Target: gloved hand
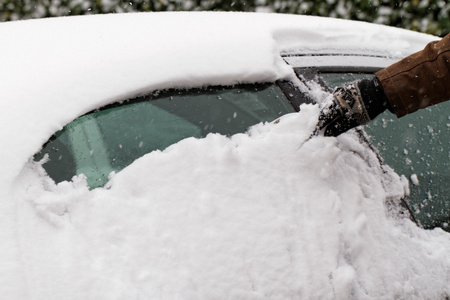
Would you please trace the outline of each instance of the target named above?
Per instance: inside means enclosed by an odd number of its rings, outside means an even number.
[[[335,89],[333,93],[334,98],[331,104],[323,108],[320,113],[316,132],[323,132],[324,136],[337,136],[354,127],[368,123],[370,121],[387,109],[393,112],[392,108],[377,77],[370,80],[365,79],[348,83]]]

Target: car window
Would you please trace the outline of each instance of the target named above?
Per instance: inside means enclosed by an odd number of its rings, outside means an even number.
[[[34,157],[37,162],[48,154],[48,161],[42,165],[52,179],[58,182],[69,180],[75,175],[85,174],[91,188],[103,186],[108,180],[108,175],[112,172],[118,172],[140,157],[154,150],[163,150],[169,146],[187,137],[203,138],[209,133],[217,133],[229,135],[246,131],[248,127],[263,121],[271,121],[284,114],[296,111],[276,84],[257,84],[232,87],[214,87],[181,91],[168,91],[132,99],[121,104],[115,104],[87,114],[75,120],[54,135]]]
[[[449,232],[450,211],[450,101],[421,110],[401,118],[397,118],[389,112],[384,113],[365,126],[365,130],[370,136],[373,144],[379,151],[384,161],[398,173],[406,176],[410,182],[410,194],[406,199],[412,209],[415,218],[425,228],[441,227]],[[332,88],[349,81],[374,76],[370,74],[359,74],[323,73],[320,77]]]
[[[450,103],[444,103],[433,107],[430,107],[399,119],[389,113],[385,113],[377,118],[374,122],[365,128],[366,132],[372,136],[373,143],[380,151],[385,161],[399,173],[405,175],[410,181],[411,194],[408,198],[417,219],[425,228],[432,228],[438,226],[448,230],[448,223],[450,219],[450,148],[449,144],[450,138]]]

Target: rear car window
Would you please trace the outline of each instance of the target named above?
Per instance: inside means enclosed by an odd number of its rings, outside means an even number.
[[[108,175],[112,172],[118,172],[140,157],[154,150],[163,150],[169,146],[185,138],[192,137],[199,138],[204,137],[209,133],[217,133],[229,135],[246,131],[248,127],[261,122],[274,120],[279,116],[296,111],[276,84],[254,84],[231,87],[212,87],[201,89],[162,92],[132,99],[121,104],[115,104],[87,114],[73,121],[52,137],[34,157],[37,162],[46,156],[49,160],[42,165],[54,182],[69,181],[75,175],[83,174],[87,177],[88,185],[92,188],[103,186],[108,180]]]

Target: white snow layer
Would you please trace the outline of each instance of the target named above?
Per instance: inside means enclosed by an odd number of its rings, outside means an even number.
[[[417,50],[429,38],[398,30],[362,23],[350,34],[353,23],[315,18],[235,14],[150,14],[74,18],[0,24],[0,45],[9,37],[11,46],[1,52],[0,61],[10,72],[0,71],[0,94],[4,98],[0,121],[2,131],[0,197],[0,293],[2,299],[440,299],[450,295],[450,235],[439,229],[426,232],[401,215],[398,203],[405,190],[404,180],[386,167],[381,167],[374,153],[351,133],[335,138],[316,137],[304,143],[314,126],[318,111],[317,106],[303,106],[300,113],[286,115],[277,123],[255,125],[248,133],[227,137],[212,133],[204,139],[187,138],[163,151],[150,152],[113,177],[107,187],[89,191],[82,176],[56,185],[44,174],[40,166],[27,161],[50,135],[80,114],[126,95],[173,86],[183,87],[242,82],[270,81],[291,76],[291,71],[279,57],[279,52],[300,47],[295,35],[313,49],[333,40],[333,45],[358,47],[362,41],[373,48],[390,33],[399,40],[390,50],[397,51],[409,47],[409,51]],[[36,29],[33,36],[29,24]],[[31,48],[35,54],[27,57]],[[153,51],[150,43],[158,45]]]
[[[156,151],[143,157],[113,177],[109,188],[88,191],[82,177],[55,186],[49,179],[43,179],[39,166],[28,166],[20,177],[15,196],[17,204],[15,228],[20,249],[21,271],[25,279],[25,290],[35,299],[437,299],[449,295],[450,263],[450,236],[441,230],[424,231],[407,219],[400,217],[391,200],[400,198],[404,189],[402,181],[395,173],[381,168],[374,153],[360,143],[356,135],[346,134],[337,139],[318,137],[302,144],[312,130],[317,107],[303,107],[302,113],[286,115],[278,124],[259,124],[247,134],[239,134],[229,138],[214,133],[203,139],[186,139],[162,152]]]

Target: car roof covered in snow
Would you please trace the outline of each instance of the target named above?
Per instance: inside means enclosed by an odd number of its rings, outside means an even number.
[[[16,174],[24,164],[52,134],[77,117],[95,108],[139,94],[160,89],[196,87],[207,85],[229,85],[243,82],[272,81],[291,76],[291,70],[279,55],[283,53],[310,52],[328,50],[357,53],[373,53],[400,58],[420,49],[434,37],[405,30],[367,23],[325,18],[275,14],[198,12],[194,13],[135,13],[58,18],[12,22],[0,24],[0,43],[2,47],[0,59],[0,93],[2,100],[0,120],[2,128],[14,128],[0,132],[1,145],[10,145],[0,150],[1,165],[6,167],[2,174]]]

